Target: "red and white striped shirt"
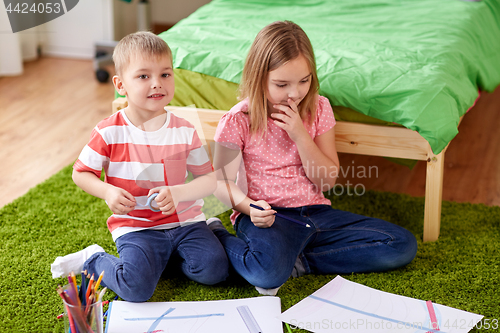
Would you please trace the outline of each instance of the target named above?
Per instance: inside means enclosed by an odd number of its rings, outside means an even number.
[[[153,132],[146,132],[134,126],[127,117],[123,109],[102,121],[93,129],[89,143],[85,146],[73,167],[78,172],[93,172],[98,178],[104,168],[106,182],[115,186],[125,189],[135,197],[137,205],[133,211],[125,215],[112,214],[107,220],[107,224],[114,240],[127,233],[150,228],[157,229],[167,229],[177,227],[187,223],[205,220],[205,216],[202,212],[203,200],[199,200],[179,203],[175,213],[171,215],[164,215],[160,212],[153,212],[146,206],[147,196],[150,189],[154,187],[167,185],[171,186],[185,183],[189,171],[195,176],[202,175],[213,171],[209,158],[192,124],[168,111],[165,124],[158,130]]]

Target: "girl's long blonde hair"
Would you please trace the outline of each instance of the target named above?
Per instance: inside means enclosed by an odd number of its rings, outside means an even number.
[[[299,106],[299,113],[302,119],[309,117],[310,122],[314,121],[319,86],[313,49],[310,40],[300,26],[290,21],[277,21],[266,26],[258,33],[251,47],[245,62],[240,85],[240,99],[248,98],[251,129],[251,134],[264,133],[267,129],[268,106],[267,99],[267,81],[269,72],[302,55],[308,62],[311,73],[311,87]]]

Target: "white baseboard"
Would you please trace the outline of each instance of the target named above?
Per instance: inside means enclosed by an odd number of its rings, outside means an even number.
[[[42,55],[45,56],[81,59],[93,59],[95,55],[94,54],[94,49],[92,48],[84,47],[80,48],[76,47],[68,47],[52,45],[42,45]]]

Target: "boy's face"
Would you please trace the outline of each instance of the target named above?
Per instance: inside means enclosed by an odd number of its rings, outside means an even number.
[[[122,95],[126,94],[129,108],[135,112],[146,112],[142,115],[148,117],[153,117],[165,112],[164,108],[173,99],[175,87],[172,64],[171,58],[165,55],[157,58],[138,55],[131,57],[130,62],[120,75],[114,77],[113,82],[118,92]]]

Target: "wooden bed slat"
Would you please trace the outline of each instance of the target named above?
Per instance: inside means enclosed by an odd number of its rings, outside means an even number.
[[[386,126],[337,121],[335,128],[337,152],[376,156],[391,157],[421,160],[428,160],[430,147],[426,140],[421,137],[417,132],[400,127],[390,127]]]

